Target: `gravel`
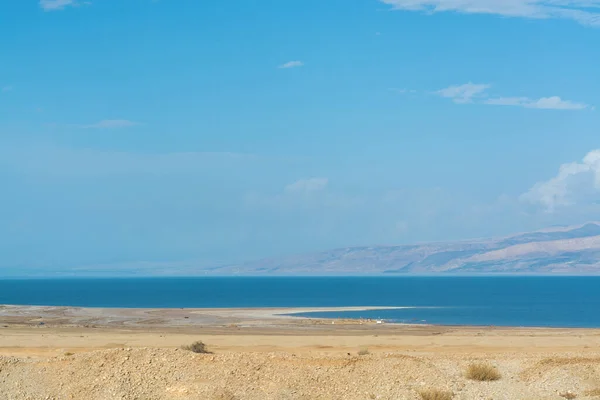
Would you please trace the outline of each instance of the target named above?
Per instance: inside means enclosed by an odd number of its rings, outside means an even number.
[[[600,354],[547,355],[525,356],[517,354],[499,354],[487,359],[462,355],[434,354],[423,356],[413,356],[402,353],[373,353],[361,356],[277,353],[245,353],[197,354],[179,349],[141,348],[124,348],[98,351],[44,359],[0,357],[0,400],[63,400],[64,399],[101,400],[109,399],[144,400],[160,399],[245,400],[330,400],[339,399],[382,400],[419,399],[418,391],[425,389],[438,389],[452,391],[455,399],[512,400],[561,400],[560,393],[575,393],[578,399],[599,399],[585,394],[600,387]],[[495,382],[473,382],[464,378],[464,371],[472,362],[486,362],[495,366],[502,374],[502,379]]]

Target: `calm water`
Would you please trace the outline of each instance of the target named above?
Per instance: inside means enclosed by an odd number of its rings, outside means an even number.
[[[212,307],[217,308],[240,307],[322,307],[345,306],[410,306],[414,309],[310,314],[329,317],[374,318],[415,323],[522,326],[600,327],[600,277],[373,277],[271,278],[214,278],[77,279],[25,280],[0,280],[0,304],[43,305],[96,307]]]

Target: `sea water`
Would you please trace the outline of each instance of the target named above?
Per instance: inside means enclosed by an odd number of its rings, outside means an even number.
[[[395,277],[250,277],[59,279],[0,280],[0,304],[95,307],[172,308],[305,307],[389,306],[409,308],[350,312],[326,312],[303,314],[311,316],[333,318],[364,318],[381,319],[393,322],[457,325],[531,326],[548,327],[600,327],[600,277]]]

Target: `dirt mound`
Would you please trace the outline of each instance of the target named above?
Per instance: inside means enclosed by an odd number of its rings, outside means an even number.
[[[570,379],[570,382],[556,382],[556,392],[537,384],[538,373],[530,374],[531,368],[553,364],[541,359],[524,362],[514,356],[491,360],[504,374],[499,382],[480,383],[468,381],[464,376],[465,367],[475,360],[463,357],[439,356],[414,357],[390,353],[379,353],[362,356],[352,355],[296,355],[289,353],[245,353],[197,354],[179,349],[136,348],[104,350],[39,360],[0,357],[0,398],[13,400],[32,399],[83,399],[87,400],[130,399],[150,400],[154,399],[251,400],[380,399],[384,400],[417,399],[420,390],[433,388],[455,392],[455,399],[520,399],[524,398],[547,399],[559,399],[558,390],[578,390],[582,399],[586,390],[591,390],[593,385],[579,380],[571,374],[556,376],[555,380]],[[586,381],[597,376],[595,369],[585,376]]]
[[[600,357],[584,357],[578,356],[570,357],[559,356],[545,358],[535,363],[523,371],[520,375],[521,379],[526,382],[531,387],[540,391],[553,391],[565,393],[568,392],[581,394],[585,396],[594,397],[594,392],[600,388]],[[597,394],[595,398],[599,398]]]

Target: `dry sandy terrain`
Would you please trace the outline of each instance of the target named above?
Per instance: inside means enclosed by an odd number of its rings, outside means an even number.
[[[579,399],[600,399],[600,330],[444,327],[379,324],[369,321],[315,320],[277,316],[297,310],[159,310],[95,309],[0,306],[0,399],[141,399],[265,400],[270,399],[419,399],[419,390],[435,388],[453,392],[455,399],[559,400],[574,394]],[[491,364],[503,375],[496,382],[479,382],[466,379],[465,369],[478,360]],[[178,348],[197,340],[203,340],[214,354],[196,354]],[[360,349],[369,349],[369,354],[358,356]]]

